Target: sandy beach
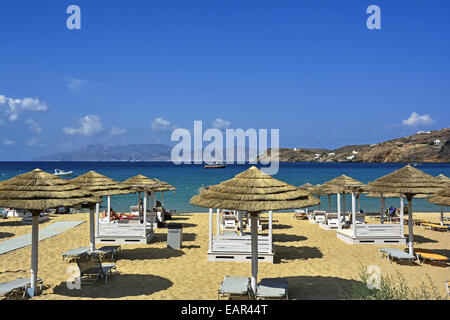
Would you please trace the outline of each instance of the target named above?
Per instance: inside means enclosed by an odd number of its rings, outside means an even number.
[[[60,220],[83,220],[87,222],[65,232],[39,242],[39,269],[38,276],[44,278],[44,289],[42,294],[32,299],[186,299],[190,300],[203,299],[217,299],[217,291],[224,276],[228,275],[241,276],[251,276],[250,263],[220,262],[208,262],[206,254],[208,247],[208,213],[176,214],[172,222],[183,223],[183,246],[181,250],[170,249],[166,247],[167,229],[157,229],[155,238],[150,245],[122,245],[122,250],[117,263],[117,271],[106,284],[101,281],[93,285],[83,285],[81,290],[69,290],[66,285],[66,281],[76,264],[63,261],[61,254],[70,249],[89,245],[89,229],[88,213],[65,215],[52,215],[49,221],[40,224],[40,229]],[[344,299],[352,294],[352,285],[357,283],[361,266],[377,265],[381,270],[382,275],[395,275],[399,271],[410,287],[419,286],[422,281],[428,284],[428,275],[440,291],[441,295],[446,296],[445,281],[450,279],[449,268],[429,264],[413,265],[402,265],[378,258],[378,248],[387,247],[404,248],[398,245],[350,245],[336,238],[336,231],[327,231],[307,221],[293,220],[291,213],[274,213],[273,237],[276,253],[275,264],[260,263],[258,277],[285,277],[289,282],[289,298],[294,299]],[[31,246],[23,248],[0,255],[0,283],[30,275],[30,258]],[[450,233],[427,230],[419,226],[414,226],[415,247],[432,249],[450,258]],[[10,218],[0,221],[0,242],[31,232],[31,226],[22,226],[20,218]],[[439,222],[439,213],[415,213],[414,217]]]

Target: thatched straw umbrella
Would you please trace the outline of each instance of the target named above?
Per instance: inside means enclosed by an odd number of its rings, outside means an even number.
[[[315,186],[310,183],[306,183],[298,187],[298,189],[305,190],[309,190]]]
[[[450,187],[448,187],[444,189],[427,198],[427,201],[434,204],[439,205],[441,209],[441,225],[444,225],[444,212],[443,207],[446,206],[450,206]]]
[[[161,197],[162,207],[164,207],[164,192],[167,191],[172,191],[176,190],[176,188],[168,183],[164,181],[160,180],[156,178],[153,178],[154,181],[160,184],[160,186],[153,191],[157,192],[161,192]],[[155,202],[156,200],[156,193],[155,195]],[[152,205],[153,207],[153,202]]]
[[[450,178],[449,178],[442,174],[439,174],[436,178],[448,184],[450,184]]]
[[[330,201],[330,195],[336,193],[337,195],[337,207],[339,230],[342,226],[341,216],[340,218],[341,211],[341,207],[340,194],[343,193],[344,216],[345,214],[345,193],[352,193],[352,212],[355,212],[355,207],[354,198],[356,192],[359,200],[359,193],[363,191],[364,184],[356,179],[349,177],[345,175],[341,175],[321,185],[310,190],[311,194],[322,195],[329,195],[329,203]],[[355,215],[353,215],[353,219],[355,219]],[[330,202],[329,204],[329,211],[330,209]]]
[[[413,197],[419,194],[431,194],[436,192],[445,187],[445,184],[436,178],[420,170],[409,165],[406,166],[380,178],[379,178],[372,182],[368,183],[367,190],[373,192],[378,192],[399,193],[406,196],[408,203],[408,212],[409,220],[408,218],[409,241],[408,245],[410,254],[414,254],[413,247],[413,220],[412,201]]]
[[[151,192],[151,200],[150,209],[153,210],[153,193],[159,186],[160,188],[160,183],[143,175],[137,175],[124,181],[123,184],[129,185],[134,191],[138,193],[138,205],[140,214],[140,218],[145,222],[146,218],[148,202],[148,193]],[[144,194],[143,200],[143,209],[141,206],[141,192],[145,193]],[[150,223],[151,227],[151,232],[153,232],[153,223],[154,222]]]
[[[336,190],[332,189],[328,186],[324,186],[320,184],[318,184],[312,188],[308,190],[311,194],[318,196],[320,200],[321,195],[322,196],[328,196],[328,211],[330,214],[331,210],[331,195],[337,193]],[[319,211],[320,209],[320,203],[319,205]]]
[[[251,222],[251,243],[252,265],[252,276],[251,285],[254,293],[256,294],[256,290],[258,266],[258,238],[257,224],[258,214],[263,211],[269,211],[271,221],[272,210],[278,210],[299,208],[306,207],[318,204],[321,201],[311,196],[306,192],[273,178],[269,175],[264,173],[257,168],[253,166],[251,168],[237,175],[231,179],[214,186],[210,186],[191,199],[190,204],[197,206],[210,208],[210,249],[212,246],[212,208],[221,209],[225,208],[232,210],[245,211],[250,214]],[[269,223],[269,236],[272,232],[271,227]]]
[[[110,203],[110,195],[128,194],[134,192],[128,185],[122,184],[108,177],[98,173],[94,171],[90,171],[78,177],[69,181],[72,183],[88,190],[93,194],[99,197],[107,196],[107,202],[108,220],[110,217],[110,212],[111,208]],[[94,221],[98,222],[99,216],[98,218],[100,204],[97,202],[96,209],[96,213],[94,213],[94,209],[93,205],[89,206],[90,212],[90,250],[95,252],[95,225]],[[97,216],[94,219],[94,214]]]
[[[32,212],[32,236],[31,259],[31,288],[28,292],[30,297],[35,296],[38,268],[39,215],[41,211],[62,206],[72,206],[83,203],[96,203],[102,201],[98,197],[94,197],[92,193],[56,176],[43,171],[39,169],[32,170],[34,171],[19,175],[11,179],[0,182],[0,206],[26,210]]]

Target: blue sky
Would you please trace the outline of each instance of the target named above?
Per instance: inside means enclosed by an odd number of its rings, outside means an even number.
[[[204,127],[272,129],[280,129],[280,146],[285,147],[319,147],[334,148],[349,144],[374,143],[424,130],[438,129],[450,126],[450,18],[450,1],[404,1],[266,0],[195,0],[109,1],[103,0],[43,1],[1,0],[0,9],[0,160],[28,160],[40,155],[71,150],[90,144],[169,143],[172,128],[192,128],[194,120],[203,120]],[[368,30],[366,7],[376,3],[381,9],[381,30]],[[81,30],[67,30],[67,6],[75,4],[81,8]]]

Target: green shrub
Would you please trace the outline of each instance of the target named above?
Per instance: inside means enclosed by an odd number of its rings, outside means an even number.
[[[448,298],[440,295],[438,289],[427,274],[428,283],[421,282],[420,286],[413,288],[409,287],[404,277],[398,272],[395,277],[390,275],[382,276],[380,278],[379,288],[369,289],[368,284],[369,276],[366,272],[367,268],[361,265],[358,284],[353,285],[353,294],[347,298],[357,300],[444,300]]]

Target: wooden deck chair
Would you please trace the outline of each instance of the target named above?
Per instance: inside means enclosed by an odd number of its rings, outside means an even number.
[[[102,264],[99,256],[94,254],[93,255],[86,253],[80,255],[76,258],[77,264],[80,270],[80,280],[87,282],[96,282],[99,280],[104,278],[106,284],[108,277],[108,273],[111,274],[113,269],[116,270],[116,265],[113,263]]]

